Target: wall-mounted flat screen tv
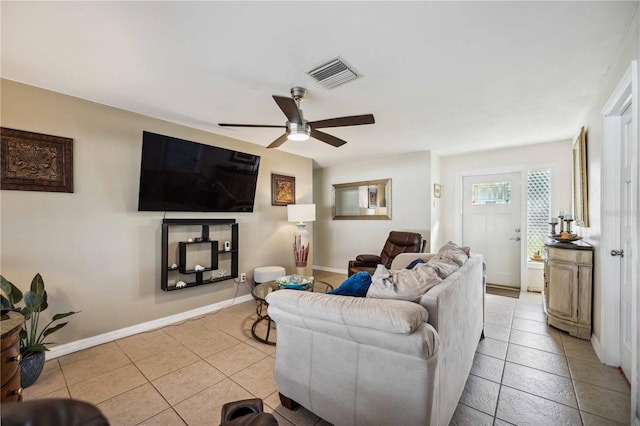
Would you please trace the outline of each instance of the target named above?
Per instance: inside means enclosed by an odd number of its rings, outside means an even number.
[[[260,157],[259,156],[194,142],[144,131],[143,136],[138,211],[238,212],[253,212]]]

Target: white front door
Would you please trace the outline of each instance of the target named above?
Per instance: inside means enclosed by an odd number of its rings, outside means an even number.
[[[521,287],[521,241],[522,237],[521,226],[521,177],[520,172],[485,175],[467,176],[463,178],[463,223],[462,242],[474,252],[482,254],[487,265],[487,283],[519,288]]]
[[[632,282],[631,259],[635,255],[632,251],[632,234],[633,230],[632,223],[636,211],[633,191],[634,185],[630,161],[634,158],[634,148],[632,144],[631,108],[627,108],[621,117],[620,162],[620,236],[622,255],[620,259],[620,293],[621,297],[620,316],[620,343],[621,367],[627,379],[631,380],[632,316]]]

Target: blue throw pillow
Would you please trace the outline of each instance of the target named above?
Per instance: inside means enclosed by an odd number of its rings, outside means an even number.
[[[406,266],[406,269],[413,269],[416,265],[421,263],[425,263],[424,259],[418,258],[414,260],[410,263],[410,264]]]
[[[337,288],[328,292],[328,294],[341,295],[359,297],[365,297],[366,295],[372,280],[370,274],[364,270],[353,275],[346,280]]]

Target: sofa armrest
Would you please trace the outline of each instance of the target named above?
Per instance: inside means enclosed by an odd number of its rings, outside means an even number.
[[[397,270],[404,269],[410,263],[415,259],[419,258],[426,262],[434,256],[435,256],[435,253],[403,253],[397,255],[394,259],[391,265],[390,270]]]
[[[361,263],[368,264],[373,264],[374,266],[381,262],[381,260],[380,256],[371,254],[361,254],[356,257],[356,261]]]

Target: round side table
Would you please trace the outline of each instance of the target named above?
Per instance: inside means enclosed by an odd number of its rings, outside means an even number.
[[[276,345],[275,339],[270,340],[272,327],[275,326],[273,320],[269,317],[267,312],[268,304],[266,301],[266,297],[269,293],[283,289],[274,281],[270,281],[255,286],[252,291],[252,295],[256,300],[257,304],[256,309],[257,319],[253,324],[251,330],[252,336],[257,340],[263,343],[271,345]],[[307,289],[295,290],[296,291],[309,291],[323,293],[333,290],[333,286],[323,281],[315,280]],[[264,333],[264,337],[257,334],[256,330],[259,324],[266,320],[266,333]]]

